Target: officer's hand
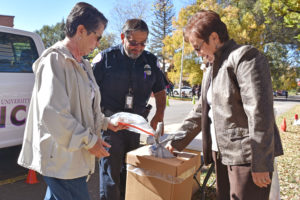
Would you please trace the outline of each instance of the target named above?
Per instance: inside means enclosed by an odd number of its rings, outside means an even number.
[[[115,125],[109,122],[108,125],[108,127],[107,128],[115,132],[120,131],[118,130],[128,129],[128,127],[119,123],[116,124],[118,125]]]
[[[253,181],[257,186],[262,187],[267,187],[270,183],[271,185],[271,181],[270,177],[269,172],[252,172],[252,177]]]
[[[104,147],[109,147],[110,149],[111,145],[110,145],[102,140],[102,139],[99,138],[94,146],[88,150],[89,152],[99,158],[104,157],[106,157],[110,155],[106,150]]]
[[[158,118],[155,114],[150,123],[150,125],[154,130],[156,130],[158,122],[162,122],[163,121],[159,116]],[[161,136],[164,134],[164,126],[163,124]]]

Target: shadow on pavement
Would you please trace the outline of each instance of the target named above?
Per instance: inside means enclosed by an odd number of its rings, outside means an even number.
[[[286,101],[291,102],[300,102],[300,95],[295,95],[297,96],[290,96],[287,98],[282,96],[282,97],[280,96],[274,97],[274,101],[284,102],[288,102]]]

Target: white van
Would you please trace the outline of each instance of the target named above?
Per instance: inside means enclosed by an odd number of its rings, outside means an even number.
[[[27,111],[29,104],[34,81],[34,75],[32,69],[33,62],[40,56],[44,49],[44,46],[42,41],[38,34],[3,26],[0,26],[0,148],[1,148],[22,144],[25,123],[26,121]]]

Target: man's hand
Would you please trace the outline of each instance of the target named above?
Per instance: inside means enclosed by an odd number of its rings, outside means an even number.
[[[118,130],[128,129],[128,127],[124,125],[119,124],[115,125],[109,122],[108,125],[108,127],[107,128],[115,132],[120,131]]]
[[[156,112],[153,118],[150,123],[151,127],[155,130],[156,130],[158,122],[163,122],[164,115],[164,111],[166,106],[166,94],[165,90],[162,90],[154,94],[156,105]],[[164,127],[162,133],[161,135],[163,135],[164,131]]]
[[[109,147],[110,149],[111,145],[110,145],[102,140],[102,139],[99,138],[94,146],[88,150],[89,152],[99,158],[104,157],[106,157],[110,155],[106,150],[104,147]]]
[[[252,174],[253,182],[258,186],[262,188],[263,187],[267,187],[270,183],[271,185],[271,181],[270,177],[269,172],[252,172]]]
[[[162,118],[161,117],[157,117],[155,114],[150,123],[150,125],[154,130],[156,130],[158,122],[162,122]],[[162,130],[161,137],[164,133],[164,123],[162,126]]]

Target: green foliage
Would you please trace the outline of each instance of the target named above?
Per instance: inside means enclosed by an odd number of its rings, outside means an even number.
[[[99,52],[101,52],[103,50],[107,49],[107,48],[111,47],[117,43],[117,36],[115,34],[111,33],[107,34],[104,34],[101,40],[100,39],[100,43],[98,47],[87,56],[87,58],[91,63],[93,59]]]
[[[56,42],[64,39],[65,37],[64,29],[65,27],[65,23],[63,18],[62,21],[58,23],[55,25],[50,26],[48,25],[44,25],[40,30],[34,31],[41,36],[43,42],[45,47],[47,48],[51,46],[56,43]]]
[[[274,35],[281,36],[279,40],[276,41],[287,44],[293,43],[298,45],[299,50],[300,36],[300,4],[299,0],[257,0],[260,4],[264,16],[266,20],[265,23],[270,25],[271,29],[275,30],[273,34],[269,33],[272,37]]]
[[[172,81],[179,82],[181,61],[182,35],[182,30],[185,26],[188,19],[198,11],[202,9],[208,9],[219,13],[222,20],[227,26],[230,38],[233,38],[238,44],[250,44],[257,48],[267,56],[269,61],[274,89],[283,89],[296,88],[294,78],[300,76],[299,71],[300,67],[299,60],[300,55],[299,48],[299,42],[295,38],[299,37],[299,1],[295,0],[286,1],[282,0],[274,1],[270,0],[198,0],[193,4],[181,9],[177,21],[173,20],[173,25],[174,29],[173,35],[165,38],[163,50],[169,58],[173,58],[172,62],[174,66],[172,71],[168,73]],[[199,69],[200,62],[196,60],[196,56],[192,56],[193,48],[185,42],[183,70],[183,75],[190,85],[202,82],[196,77],[202,77],[202,73]],[[281,12],[279,8],[284,9]]]
[[[198,0],[195,4],[188,6],[180,11],[177,21],[173,21],[173,26],[176,30],[174,32],[172,36],[165,38],[164,42],[165,46],[163,49],[168,56],[173,58],[173,62],[174,68],[172,72],[170,72],[170,79],[178,83],[179,78],[180,74],[181,56],[182,37],[182,29],[186,24],[189,17],[190,17],[202,9],[206,9],[213,10],[220,14],[221,18],[227,26],[229,33],[230,37],[235,39],[238,43],[243,44],[251,44],[261,50],[263,49],[263,44],[264,38],[260,35],[264,32],[265,26],[256,22],[255,15],[250,12],[243,12],[237,7],[230,5],[218,4],[216,0]],[[197,62],[196,56],[192,53],[193,51],[192,47],[189,44],[185,43],[185,51],[183,73],[190,85],[197,84],[201,83],[202,77],[202,72],[200,69],[200,62]]]
[[[297,68],[288,68],[287,72],[280,77],[280,81],[282,82],[281,88],[285,90],[289,90],[298,88],[297,87],[297,84],[295,80],[297,77]]]
[[[280,77],[284,74],[285,74],[287,70],[288,64],[286,61],[286,55],[288,50],[287,50],[285,46],[279,43],[275,42],[273,43],[269,43],[266,45],[265,46],[265,53],[269,61],[273,85],[273,88],[274,90],[281,89],[282,85],[282,83]]]

